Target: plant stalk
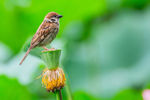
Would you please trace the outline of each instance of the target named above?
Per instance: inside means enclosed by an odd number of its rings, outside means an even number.
[[[56,96],[57,100],[62,100],[62,95],[61,90],[58,90],[56,94]]]

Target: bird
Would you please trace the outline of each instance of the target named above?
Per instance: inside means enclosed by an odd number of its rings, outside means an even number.
[[[53,49],[48,49],[46,46],[46,45],[51,43],[55,38],[59,30],[59,19],[62,18],[62,15],[60,15],[55,12],[49,12],[45,17],[43,21],[37,30],[33,37],[31,41],[30,46],[24,56],[19,64],[20,65],[22,64],[25,59],[28,55],[30,51],[34,48],[38,47],[42,47],[43,49],[47,51],[47,50],[51,50]]]

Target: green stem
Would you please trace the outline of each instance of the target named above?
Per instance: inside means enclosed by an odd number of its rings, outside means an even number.
[[[60,100],[58,91],[56,94],[56,100]]]
[[[58,90],[56,94],[56,99],[58,100],[62,100],[62,95],[61,90]]]
[[[66,84],[65,88],[67,95],[68,100],[73,100],[72,97],[70,89],[68,84]]]

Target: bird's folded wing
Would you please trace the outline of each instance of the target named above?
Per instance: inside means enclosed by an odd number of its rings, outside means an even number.
[[[50,32],[49,33],[50,29],[50,25],[48,26],[43,26],[45,27],[40,26],[43,27],[39,29],[32,39],[31,44],[32,47],[33,45],[33,48],[37,46],[37,45],[41,43],[41,40],[42,42],[45,38]]]

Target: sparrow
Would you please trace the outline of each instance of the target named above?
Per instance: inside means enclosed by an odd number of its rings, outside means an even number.
[[[47,48],[46,49],[46,45],[51,43],[55,38],[59,30],[59,19],[63,16],[61,15],[60,15],[55,12],[49,12],[45,17],[43,21],[36,32],[32,39],[31,44],[30,42],[30,46],[26,53],[21,61],[19,65],[21,65],[31,50],[32,49],[36,47],[41,47],[45,50],[47,51],[48,50],[52,50]]]

